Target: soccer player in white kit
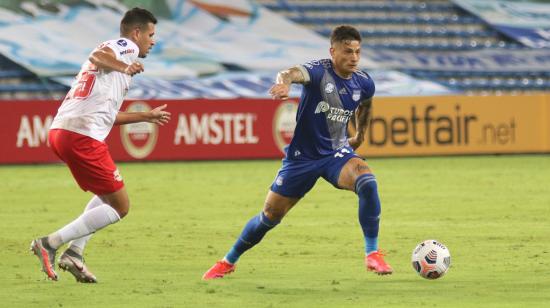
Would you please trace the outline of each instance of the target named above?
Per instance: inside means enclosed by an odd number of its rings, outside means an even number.
[[[55,258],[58,248],[67,242],[70,246],[61,255],[58,261],[60,268],[73,274],[78,282],[96,283],[97,279],[86,267],[82,256],[84,248],[93,233],[122,219],[129,212],[129,199],[121,176],[112,159],[104,141],[114,125],[142,122],[149,122],[162,125],[170,119],[170,112],[164,111],[166,104],[146,112],[119,112],[133,75],[143,72],[145,67],[136,58],[144,58],[155,43],[154,38],[156,19],[149,11],[139,8],[133,8],[125,13],[120,25],[120,38],[104,42],[94,49],[78,74],[53,121],[49,134],[50,145],[55,154],[66,163],[79,186],[85,191],[91,191],[94,195],[80,216],[60,229],[46,236],[32,240],[31,249],[40,261],[43,270],[49,279],[57,280],[58,276],[55,270]]]

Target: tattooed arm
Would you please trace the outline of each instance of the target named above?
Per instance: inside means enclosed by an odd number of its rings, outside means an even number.
[[[370,122],[371,111],[372,103],[372,98],[362,101],[356,110],[355,117],[355,121],[353,121],[355,125],[356,132],[355,136],[349,138],[348,141],[351,147],[355,150],[364,142],[366,131]]]

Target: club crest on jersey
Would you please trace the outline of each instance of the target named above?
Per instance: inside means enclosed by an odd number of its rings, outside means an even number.
[[[117,45],[121,46],[122,47],[126,47],[127,45],[127,44],[126,40],[122,39],[121,39],[117,41]]]
[[[328,111],[330,108],[329,104],[328,103],[324,101],[320,101],[318,104],[314,113],[316,114],[320,113],[324,113]]]
[[[120,176],[120,172],[117,168],[113,173],[113,176],[114,180],[121,182],[123,180],[121,174]]]
[[[361,95],[361,91],[359,90],[353,90],[352,98],[354,101],[358,101],[360,99]]]
[[[324,90],[325,90],[325,93],[329,94],[333,92],[335,88],[334,84],[331,83],[327,83]]]

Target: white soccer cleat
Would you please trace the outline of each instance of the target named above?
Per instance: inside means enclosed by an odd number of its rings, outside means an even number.
[[[58,261],[59,267],[63,270],[69,272],[76,278],[77,282],[86,283],[97,283],[97,280],[94,274],[90,272],[84,264],[84,260],[82,256],[69,249],[67,249],[60,257]]]

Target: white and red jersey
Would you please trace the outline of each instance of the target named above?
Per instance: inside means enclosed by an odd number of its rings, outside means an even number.
[[[93,64],[88,59],[82,66],[80,71],[72,85],[70,90],[59,109],[50,129],[64,129],[88,136],[99,141],[104,141],[112,128],[124,98],[130,86],[131,76],[121,72],[99,69]],[[137,59],[139,51],[138,46],[126,37],[115,40],[109,40],[99,45],[94,51],[106,47],[112,49],[116,55],[117,60],[130,64]]]

